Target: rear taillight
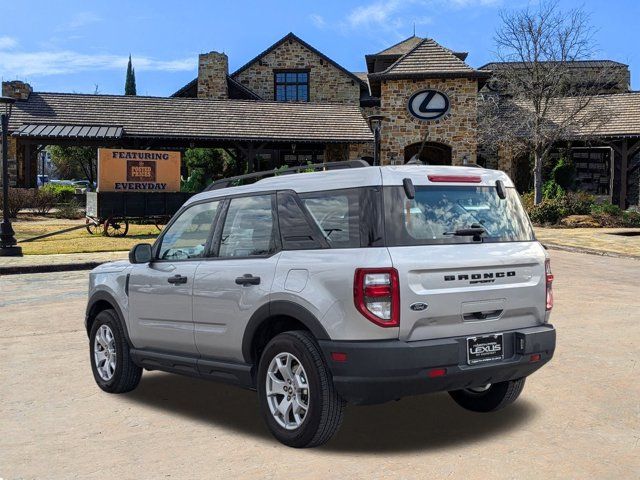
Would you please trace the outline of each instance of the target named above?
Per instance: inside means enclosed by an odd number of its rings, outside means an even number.
[[[546,290],[546,311],[552,310],[554,301],[553,294],[552,284],[553,284],[554,277],[551,271],[550,260],[546,258],[545,263]]]
[[[398,271],[393,268],[361,268],[355,270],[354,283],[354,302],[358,311],[373,323],[382,327],[399,327],[400,308]]]

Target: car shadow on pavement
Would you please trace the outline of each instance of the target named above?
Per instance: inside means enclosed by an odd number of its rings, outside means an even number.
[[[338,453],[385,453],[433,450],[467,444],[500,435],[523,426],[537,415],[537,406],[527,401],[525,388],[524,397],[503,411],[487,414],[473,413],[462,409],[445,393],[410,397],[394,402],[372,406],[348,406],[342,426],[337,435],[321,450]],[[168,415],[175,414],[248,435],[268,440],[272,439],[260,415],[257,395],[253,392],[227,385],[183,376],[155,372],[144,374],[138,389],[124,396],[127,400],[165,411]]]

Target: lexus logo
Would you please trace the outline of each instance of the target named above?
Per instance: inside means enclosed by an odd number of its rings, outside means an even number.
[[[444,93],[434,90],[423,90],[413,94],[409,100],[408,105],[408,109],[411,115],[420,120],[435,120],[442,117],[449,111],[450,103],[448,98]]]

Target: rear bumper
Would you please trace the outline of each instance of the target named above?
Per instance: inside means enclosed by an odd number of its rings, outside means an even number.
[[[411,395],[441,391],[448,391],[506,381],[528,376],[550,360],[555,350],[556,333],[552,324],[504,332],[504,360],[471,366],[466,363],[466,337],[459,337],[409,342],[397,340],[377,341],[342,341],[320,340],[319,343],[332,374],[337,391],[346,400],[355,404],[375,404]],[[339,352],[347,354],[347,360],[341,363],[331,359],[331,352]],[[444,376],[430,378],[429,373],[434,368],[447,369]],[[531,358],[535,354],[540,354],[540,359],[532,363]]]

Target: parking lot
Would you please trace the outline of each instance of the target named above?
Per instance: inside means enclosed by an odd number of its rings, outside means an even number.
[[[229,386],[156,372],[145,372],[138,390],[126,395],[107,395],[94,384],[89,365],[87,337],[83,327],[88,272],[0,276],[0,478],[298,478],[564,478],[639,478],[640,472],[640,296],[637,260],[551,251],[556,303],[552,319],[558,330],[558,346],[554,361],[530,378],[520,399],[508,409],[494,414],[476,414],[459,409],[445,394],[408,398],[378,406],[348,408],[342,429],[330,443],[319,449],[297,450],[284,447],[271,438],[260,417],[256,394]]]

